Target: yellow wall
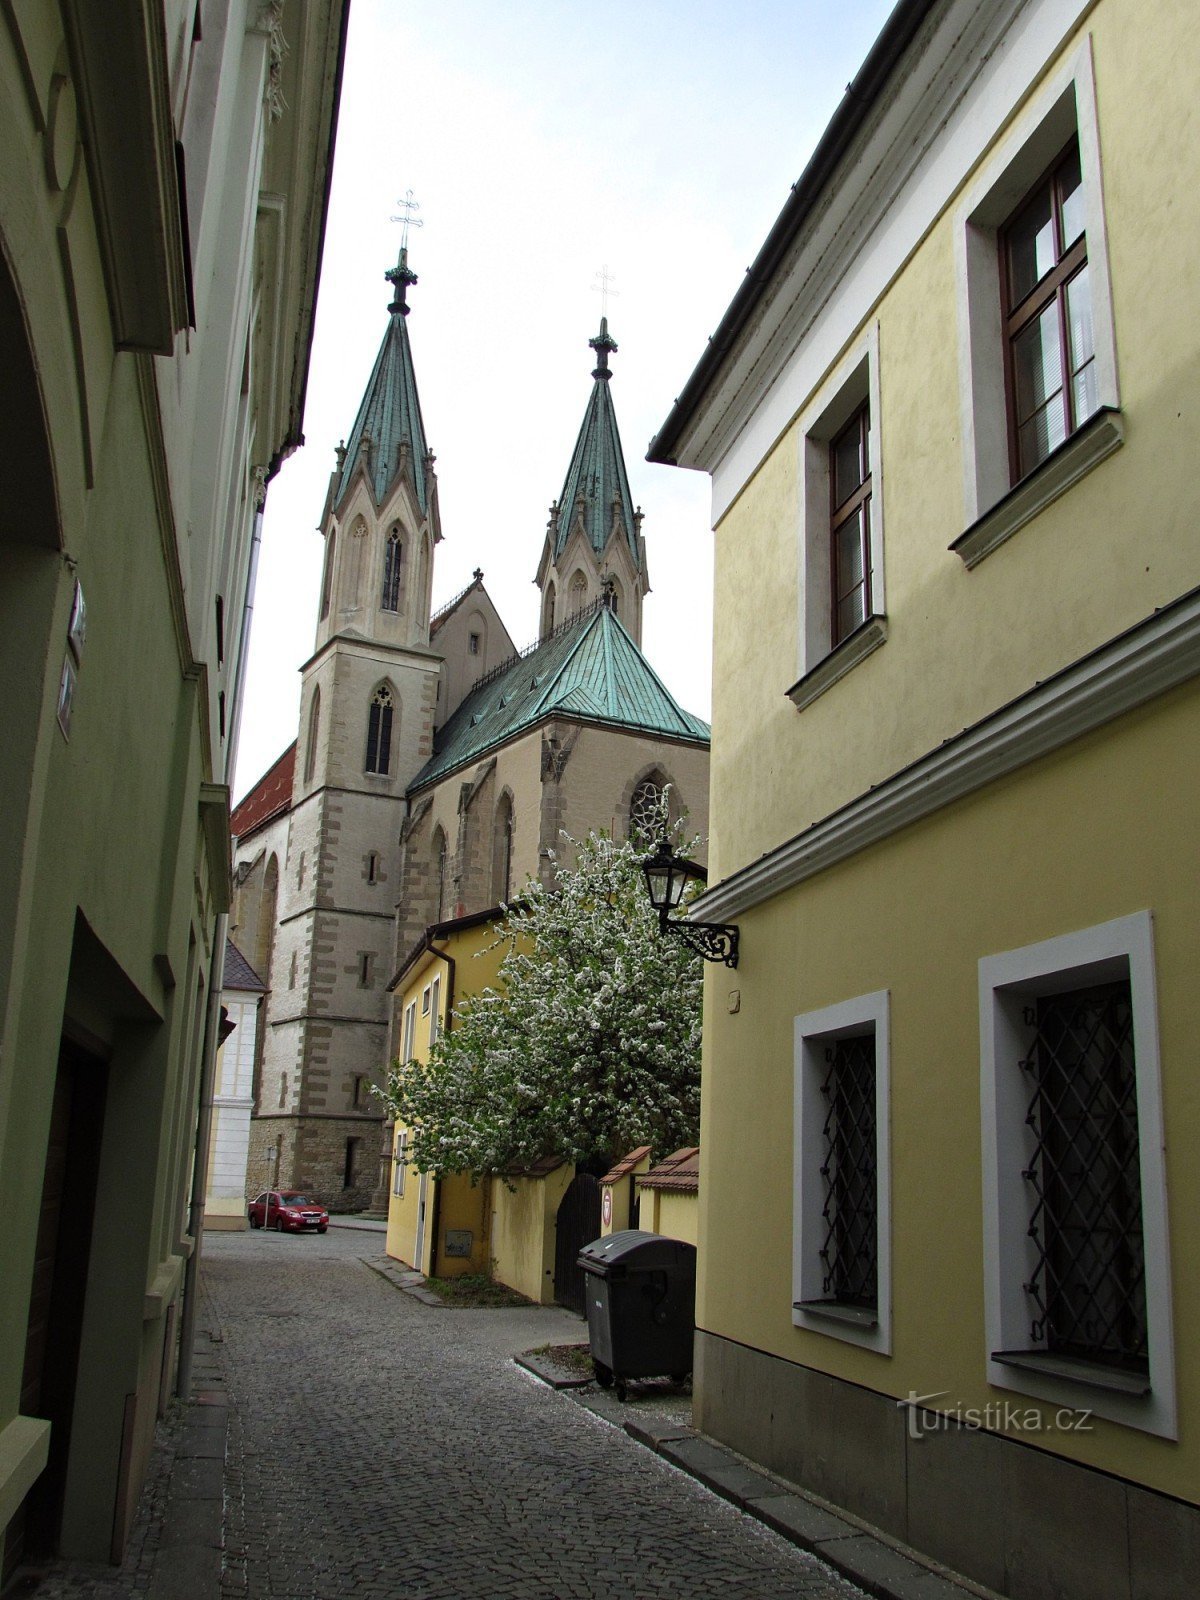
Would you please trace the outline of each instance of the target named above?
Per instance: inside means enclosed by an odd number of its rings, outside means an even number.
[[[393,1130],[393,1161],[389,1184],[387,1253],[427,1273],[450,1277],[487,1271],[491,1256],[489,1241],[490,1216],[486,1183],[473,1186],[463,1174],[439,1180],[429,1175],[425,1185],[426,1229],[421,1261],[414,1260],[421,1198],[421,1175],[409,1164],[403,1197],[395,1195],[395,1134]],[[429,1058],[431,1017],[421,1015],[422,992],[440,976],[440,1027],[454,1026],[449,1011],[470,994],[494,985],[508,944],[497,944],[496,925],[486,923],[451,933],[416,963],[395,995],[398,1023],[394,1036],[398,1042],[403,1038],[403,1014],[409,1003],[417,1002],[413,1054],[421,1062]],[[446,1230],[468,1229],[473,1235],[471,1257],[447,1257],[444,1248]],[[434,1223],[437,1227],[437,1255],[434,1259]]]
[[[575,1173],[572,1165],[564,1165],[543,1179],[515,1178],[505,1181],[498,1178],[492,1181],[492,1261],[495,1278],[540,1304],[554,1304],[555,1221],[559,1205]]]
[[[677,1239],[697,1246],[699,1229],[699,1197],[697,1193],[651,1189],[640,1189],[640,1228],[664,1237]]]
[[[1188,1421],[1200,1408],[1200,1373],[1193,1354],[1200,1325],[1200,1279],[1191,1268],[1200,1184],[1193,1139],[1169,1134],[1200,1127],[1200,1081],[1195,1072],[1196,885],[1200,871],[1194,796],[1200,791],[1200,687],[1194,683],[740,916],[745,958],[737,973],[710,974],[706,999],[702,1143],[707,1153],[697,1312],[700,1327],[888,1394],[950,1392],[970,1407],[998,1398],[985,1384],[978,959],[1149,908],[1154,918],[1180,1415],[1184,1418],[1178,1445],[1097,1419],[1091,1434],[1041,1433],[1037,1444],[1190,1499],[1200,1479],[1200,1433]],[[791,1326],[793,1016],[882,988],[891,995],[891,1096],[893,1355],[889,1358]],[[759,1175],[753,1221],[729,1197],[740,1194],[747,1170]],[[742,991],[740,1012],[730,1015],[724,1000],[734,984]]]
[[[779,438],[721,523],[716,534],[710,863],[713,881],[747,863],[1200,581],[1200,542],[1194,528],[1193,430],[1200,411],[1200,367],[1193,357],[1194,339],[1177,335],[1200,324],[1200,188],[1179,181],[1179,132],[1192,119],[1191,86],[1200,80],[1200,36],[1180,0],[1160,0],[1139,9],[1135,28],[1128,9],[1112,0],[1096,7],[1059,55],[1070,57],[1090,31],[1093,42],[1122,414],[1127,443],[972,571],[946,547],[966,528],[953,201],[864,322],[879,329],[887,643],[799,716],[784,693],[799,675],[797,546],[801,441],[818,408],[807,404]]]

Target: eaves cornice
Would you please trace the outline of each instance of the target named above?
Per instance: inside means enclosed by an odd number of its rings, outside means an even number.
[[[1200,674],[1200,590],[1193,591],[970,727],[809,828],[708,889],[689,910],[706,922],[730,919],[795,886],[880,841],[1133,710]]]

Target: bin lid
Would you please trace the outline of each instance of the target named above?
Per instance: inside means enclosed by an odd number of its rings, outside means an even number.
[[[583,1247],[578,1258],[578,1267],[603,1277],[618,1264],[621,1269],[652,1270],[678,1266],[686,1262],[694,1263],[695,1247],[687,1242],[640,1230],[623,1230],[595,1240]]]

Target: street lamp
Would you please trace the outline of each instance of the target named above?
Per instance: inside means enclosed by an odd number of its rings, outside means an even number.
[[[738,926],[702,922],[689,919],[672,919],[669,913],[679,907],[689,881],[707,882],[707,874],[702,867],[673,853],[664,834],[654,853],[644,860],[642,866],[652,907],[658,912],[660,931],[672,933],[707,960],[720,961],[733,969],[738,965],[739,931]]]

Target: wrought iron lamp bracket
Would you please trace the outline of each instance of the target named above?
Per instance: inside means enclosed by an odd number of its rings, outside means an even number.
[[[691,949],[707,960],[723,962],[727,967],[737,968],[739,952],[739,927],[730,925],[671,919],[665,909],[660,911],[660,930],[670,932],[677,936]]]

